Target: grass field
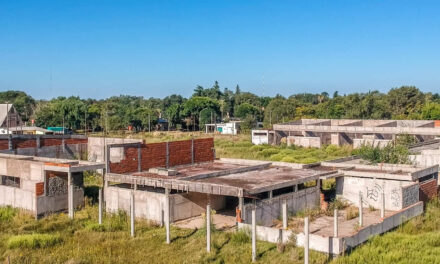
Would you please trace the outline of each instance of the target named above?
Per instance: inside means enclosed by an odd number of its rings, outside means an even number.
[[[85,208],[76,212],[74,220],[70,220],[66,214],[57,214],[37,220],[25,212],[10,208],[0,208],[0,262],[21,263],[66,263],[70,264],[81,263],[251,263],[251,245],[249,235],[244,232],[233,233],[217,231],[212,234],[212,253],[206,253],[206,239],[204,230],[189,230],[172,227],[171,234],[172,244],[165,244],[165,229],[145,221],[140,220],[136,222],[136,238],[129,237],[128,217],[125,213],[106,215],[103,226],[97,224],[98,207],[91,202],[96,200],[97,188],[101,183],[100,179],[92,175],[86,175],[85,180],[86,187],[85,192],[88,197]],[[311,263],[434,263],[440,263],[440,202],[434,201],[427,205],[425,214],[410,221],[385,235],[375,237],[346,256],[331,260],[324,254],[311,251]],[[351,149],[331,147],[320,149],[290,148],[283,146],[251,146],[249,137],[245,136],[228,137],[215,136],[217,156],[307,163],[345,156],[351,153]],[[282,247],[269,243],[258,241],[258,263],[303,263],[303,249],[290,244]],[[140,135],[148,142],[153,142],[206,136],[204,134],[184,135],[169,133],[161,133],[157,135]]]

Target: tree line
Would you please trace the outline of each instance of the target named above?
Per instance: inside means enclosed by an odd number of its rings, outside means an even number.
[[[385,93],[377,91],[370,91],[366,93],[355,93],[340,95],[336,91],[331,97],[326,91],[319,94],[305,93],[294,94],[288,97],[277,95],[273,97],[259,96],[250,92],[243,92],[237,84],[234,91],[227,88],[221,89],[217,80],[212,87],[206,88],[199,86],[195,87],[192,97],[186,98],[176,94],[169,95],[162,99],[158,98],[146,98],[139,96],[119,95],[100,100],[75,97],[59,97],[48,100],[36,100],[22,91],[12,91],[0,92],[0,103],[13,103],[24,121],[29,122],[34,119],[36,125],[41,127],[56,126],[64,126],[74,130],[105,131],[123,130],[131,127],[137,131],[147,131],[157,129],[160,124],[159,119],[167,119],[171,129],[190,130],[196,130],[203,129],[206,123],[218,122],[239,119],[243,121],[242,128],[249,129],[254,127],[257,122],[263,122],[264,126],[269,128],[274,124],[304,118],[393,119],[423,119],[436,120],[440,119],[440,95],[436,93],[425,93],[413,86],[404,86],[392,89]]]

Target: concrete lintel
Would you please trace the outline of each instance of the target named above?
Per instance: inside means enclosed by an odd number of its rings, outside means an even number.
[[[245,172],[252,171],[269,168],[271,165],[271,163],[264,163],[262,164],[261,164],[245,167],[220,171],[216,172],[208,173],[185,177],[181,178],[183,180],[196,180],[209,178],[222,176],[232,174],[242,173]]]
[[[257,188],[252,189],[247,192],[250,194],[256,194],[269,191],[283,188],[303,183],[314,180],[318,180],[319,179],[321,174],[317,174],[305,178],[295,179],[290,181],[284,182],[277,184],[268,185],[263,187]]]

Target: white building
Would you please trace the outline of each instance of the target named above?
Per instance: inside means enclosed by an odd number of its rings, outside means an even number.
[[[208,133],[215,133],[235,135],[238,134],[238,133],[240,129],[240,125],[241,121],[231,121],[227,123],[210,124],[206,124],[205,127],[205,132]]]

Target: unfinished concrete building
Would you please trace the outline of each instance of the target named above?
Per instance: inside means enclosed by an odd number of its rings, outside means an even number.
[[[95,170],[104,168],[104,164],[83,161],[67,160],[28,156],[18,155],[0,154],[0,206],[10,206],[30,211],[37,217],[43,216],[50,213],[69,210],[70,215],[74,209],[83,205],[84,198],[83,173],[85,171]]]
[[[319,147],[326,144],[332,144],[340,146],[345,144],[349,144],[356,148],[364,144],[382,147],[387,145],[391,141],[398,135],[406,134],[415,136],[419,142],[429,141],[434,139],[440,135],[440,122],[431,120],[365,120],[343,119],[302,119],[291,122],[273,125],[273,140],[268,144],[279,144],[284,137],[288,144],[297,145],[305,147]]]

